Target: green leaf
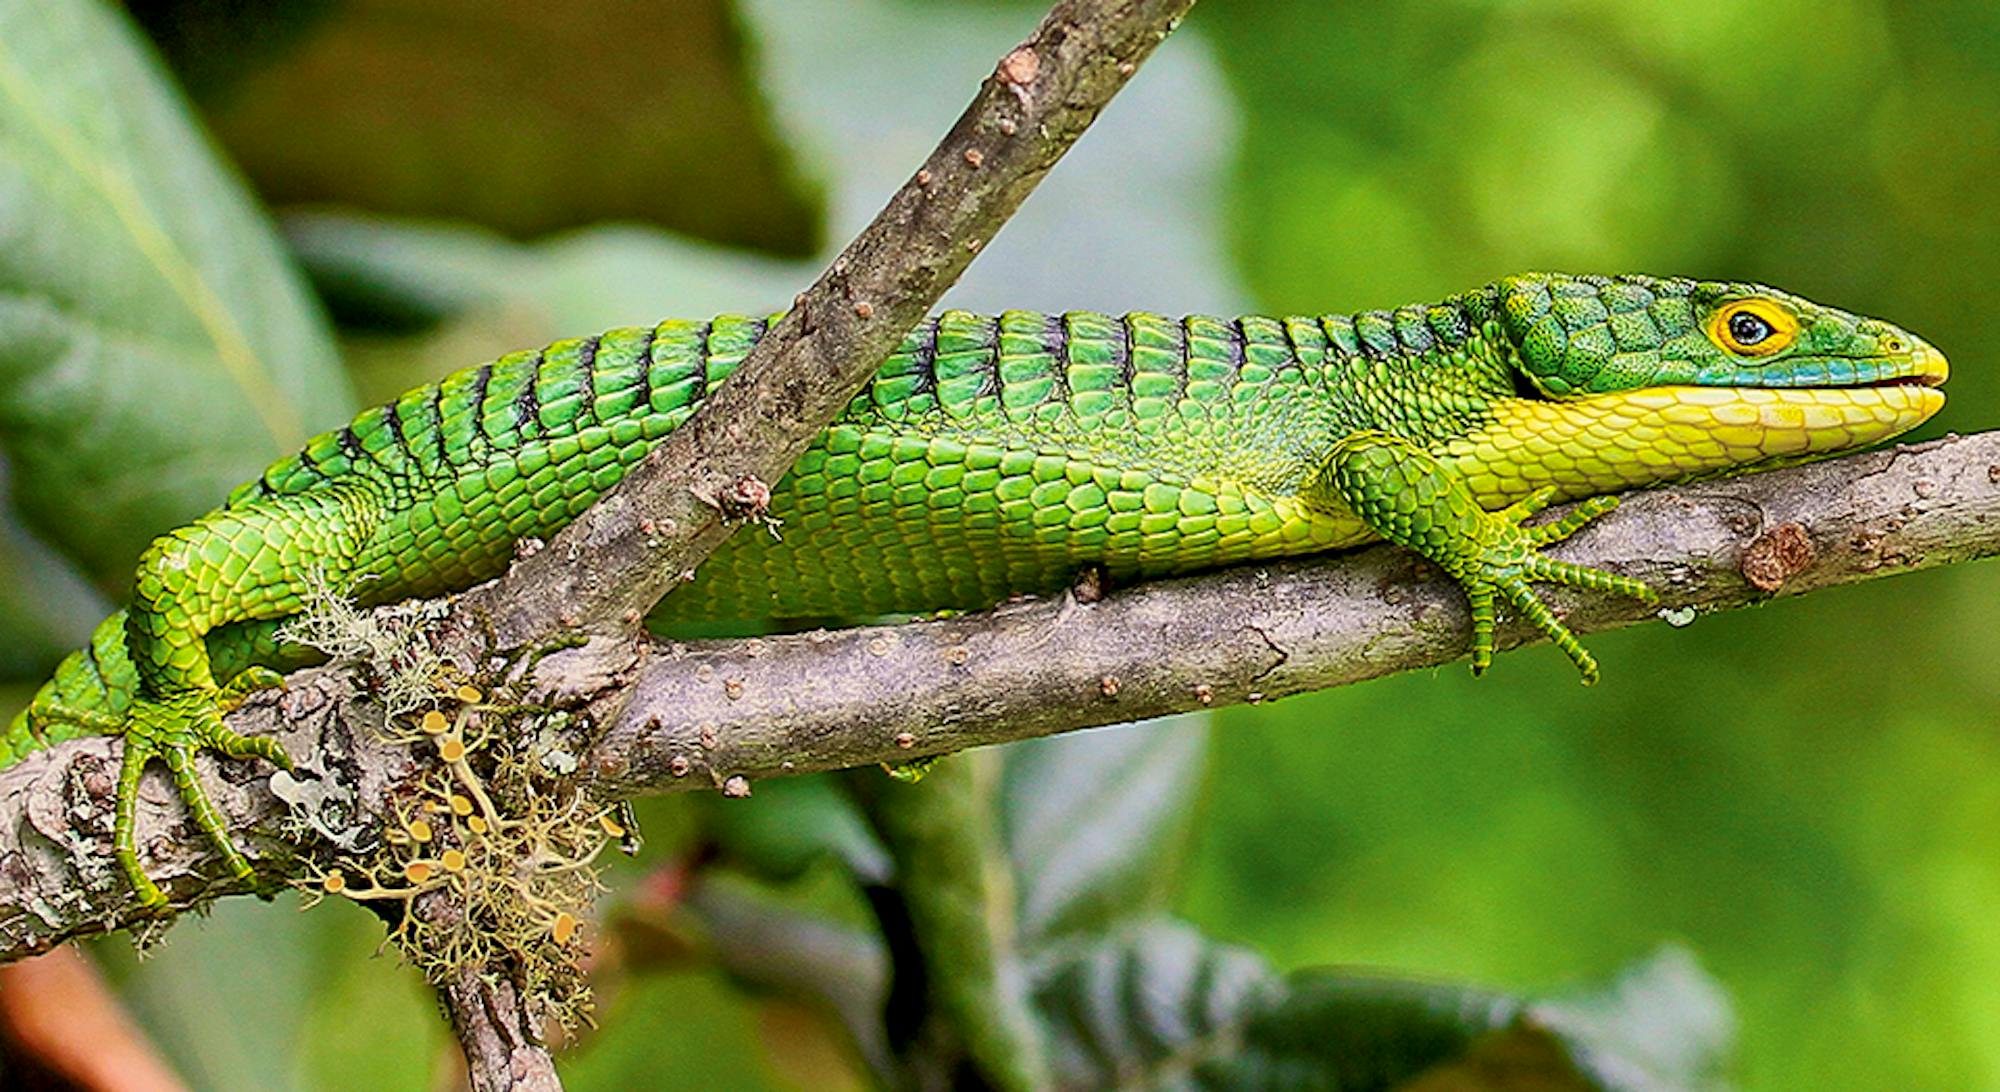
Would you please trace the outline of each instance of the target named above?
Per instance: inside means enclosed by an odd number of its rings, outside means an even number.
[[[1254,1088],[1326,1092],[1397,1087],[1430,1090],[1602,1089],[1611,1092],[1677,1092],[1725,1087],[1723,1071],[1735,1037],[1727,1005],[1718,988],[1684,951],[1668,949],[1629,969],[1608,987],[1572,999],[1537,1003],[1493,991],[1328,971],[1300,972],[1288,981],[1282,998],[1244,1022],[1240,1050],[1200,1061],[1189,1072],[1198,1087],[1219,1089]]]
[[[571,1092],[645,1089],[649,1092],[709,1092],[721,1088],[746,1092],[779,1092],[785,1087],[771,1065],[771,1053],[759,1044],[754,1010],[717,975],[685,974],[636,978],[614,996],[603,999],[598,1017],[601,1026],[576,1047],[557,1055],[562,1085]]]
[[[87,639],[91,630],[110,609],[105,600],[82,580],[73,567],[19,523],[6,500],[6,472],[0,467],[0,679],[33,679],[38,683],[51,664]],[[0,699],[0,710],[11,709],[10,703]]]
[[[883,1019],[889,972],[887,954],[879,936],[760,892],[748,882],[711,874],[689,895],[688,908],[701,922],[717,964],[742,984],[798,1000],[831,1017],[844,1030],[851,1049],[885,1085],[892,1082],[894,1070]]]
[[[1240,1044],[1244,1023],[1278,1001],[1283,989],[1276,975],[1251,951],[1213,942],[1191,927],[1177,921],[1153,920],[1064,949],[1044,961],[1035,975],[1034,1002],[1048,1032],[1051,1067],[1063,1089],[1173,1088],[1191,1066],[1232,1054]]]
[[[344,380],[319,316],[284,259],[269,226],[233,176],[213,159],[179,98],[122,18],[94,0],[0,0],[0,444],[12,466],[17,504],[29,523],[107,589],[122,593],[135,557],[151,535],[217,504],[230,488],[350,409]]]
[[[1069,934],[1104,930],[1117,921],[1153,914],[1172,890],[1187,843],[1194,809],[1190,805],[1206,770],[1208,731],[1205,717],[1170,718],[1105,730],[1028,741],[1006,748],[1001,802],[1005,836],[1017,883],[1018,927],[1024,946]]]
[[[944,1059],[970,1070],[955,1079],[1007,1091],[1044,1087],[1046,1064],[1042,1033],[1030,1007],[1011,917],[1006,911],[1011,899],[996,803],[999,756],[987,750],[945,758],[919,782],[898,781],[877,770],[849,770],[846,780],[895,863],[895,886],[870,892],[895,965],[887,1006],[890,1038],[902,1051],[941,1032],[955,1045],[957,1057]]]
[[[729,800],[713,794],[699,799],[705,829],[725,853],[726,860],[765,880],[779,881],[795,880],[820,859],[829,856],[842,862],[853,876],[866,883],[886,882],[893,868],[886,851],[870,830],[857,807],[831,776],[774,780],[762,785],[749,800]]]
[[[140,956],[125,937],[106,937],[90,946],[135,1019],[192,1088],[228,1090],[290,1088],[290,1050],[316,993],[312,953],[318,937],[328,926],[323,918],[282,911],[248,899],[226,899],[215,902],[206,916],[182,918]]]
[[[445,1058],[451,1032],[436,1016],[437,999],[413,965],[383,952],[383,922],[359,904],[331,898],[302,917],[313,927],[306,939],[310,958],[308,988],[297,1036],[292,1039],[293,1073],[302,1090],[368,1089],[372,1092],[420,1092],[439,1083],[432,1071]],[[283,915],[283,909],[257,907],[264,915]]]
[[[1569,1045],[1581,1069],[1594,1075],[1607,1088],[1650,1091],[1726,1087],[1725,1072],[1736,1038],[1736,1024],[1728,998],[1686,949],[1668,946],[1645,961],[1629,967],[1607,986],[1568,999],[1556,999],[1531,1006],[1530,1018],[1553,1031]]]
[[[1343,1092],[1397,1088],[1460,1092],[1542,1089],[1596,1089],[1608,1092],[1689,1092],[1726,1087],[1722,1073],[1735,1037],[1729,1008],[1719,989],[1683,950],[1669,948],[1630,968],[1608,986],[1570,998],[1533,1002],[1494,991],[1332,970],[1304,970],[1282,981],[1252,952],[1215,942],[1180,921],[1154,920],[1091,943],[1079,943],[1043,961],[1035,975],[1034,1002],[1048,1030],[1052,1066],[1063,1089],[1253,1089]]]

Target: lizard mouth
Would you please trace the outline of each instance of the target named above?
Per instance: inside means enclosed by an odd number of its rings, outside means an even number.
[[[1949,379],[1949,362],[1942,352],[1926,344],[1921,344],[1917,349],[1895,360],[1891,366],[1892,373],[1861,385],[1865,387],[1902,386],[1915,386],[1933,388],[1940,386]]]

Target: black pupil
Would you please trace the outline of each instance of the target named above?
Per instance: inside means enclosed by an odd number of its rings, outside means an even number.
[[[1738,312],[1729,319],[1729,329],[1732,337],[1739,345],[1750,346],[1758,344],[1770,337],[1774,331],[1770,324],[1763,319],[1749,312]]]

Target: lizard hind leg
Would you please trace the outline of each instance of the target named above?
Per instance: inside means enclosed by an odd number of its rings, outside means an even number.
[[[230,873],[241,881],[253,876],[248,861],[227,836],[227,827],[199,778],[194,756],[208,748],[234,759],[258,757],[290,771],[292,762],[275,739],[243,736],[227,727],[222,718],[253,692],[282,681],[269,667],[238,664],[226,685],[217,685],[207,637],[216,628],[277,618],[299,611],[318,573],[347,571],[372,531],[374,510],[364,493],[330,490],[266,498],[215,512],[155,540],[141,560],[126,621],[126,646],[139,683],[123,724],[125,756],[118,785],[113,851],[145,906],[164,909],[166,897],[143,873],[137,849],[137,794],[144,769],[156,757],[166,765],[189,812],[216,847]]]
[[[1654,590],[1637,580],[1544,557],[1539,548],[1565,538],[1617,505],[1616,497],[1592,497],[1559,519],[1535,527],[1522,524],[1554,500],[1554,489],[1539,489],[1498,513],[1482,509],[1464,479],[1416,445],[1387,433],[1365,432],[1345,438],[1334,448],[1326,483],[1350,509],[1382,537],[1420,553],[1450,574],[1466,590],[1472,617],[1472,671],[1479,675],[1490,665],[1494,649],[1495,604],[1502,597],[1574,663],[1587,686],[1599,678],[1596,661],[1529,586],[1529,581],[1542,581],[1655,601]]]

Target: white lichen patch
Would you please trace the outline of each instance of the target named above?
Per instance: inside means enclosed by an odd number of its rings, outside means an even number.
[[[318,576],[312,580],[301,613],[279,629],[279,638],[319,650],[339,665],[367,665],[380,683],[378,695],[391,719],[434,703],[439,691],[457,672],[436,650],[428,636],[430,624],[440,620],[449,609],[443,602],[424,600],[364,611]]]

